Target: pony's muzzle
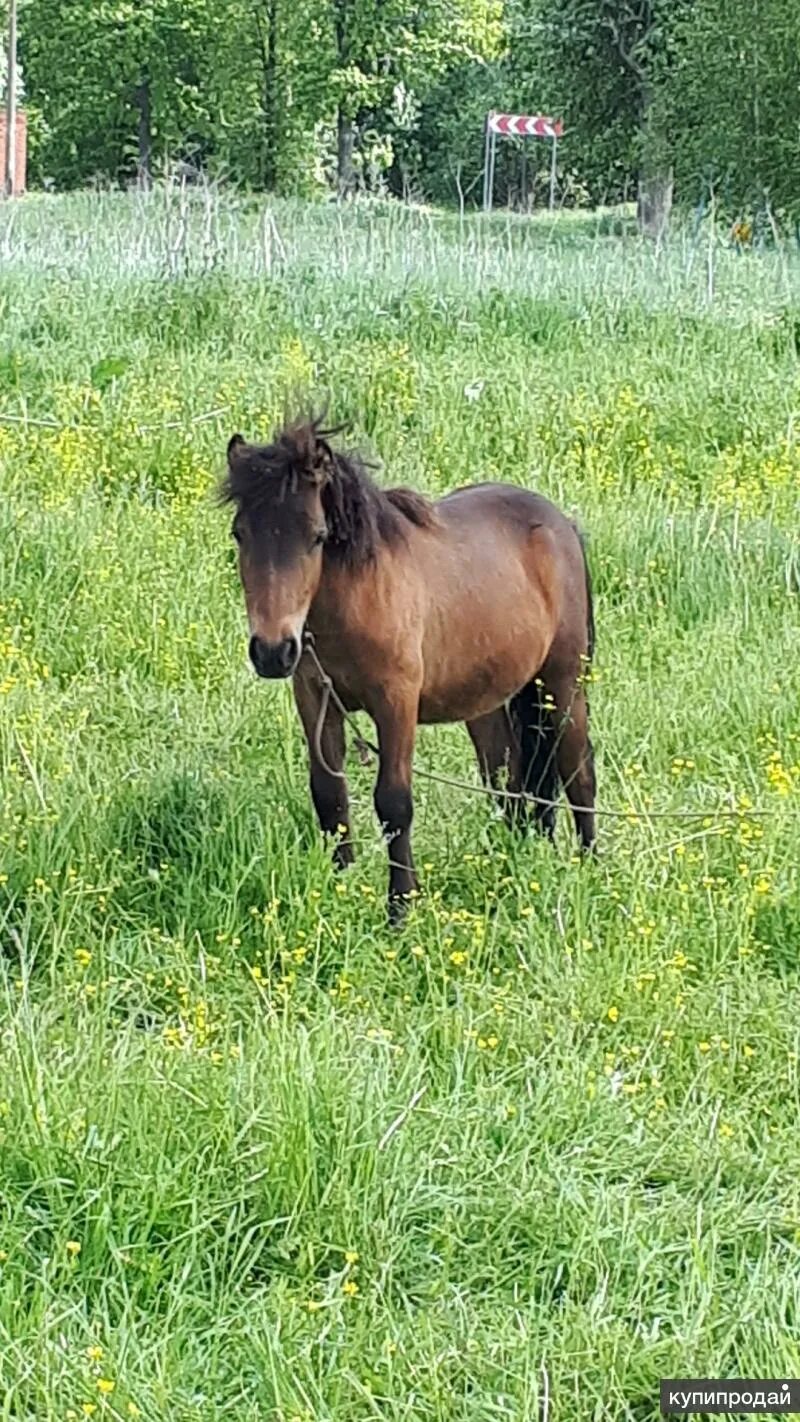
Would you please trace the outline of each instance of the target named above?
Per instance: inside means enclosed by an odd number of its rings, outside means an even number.
[[[295,670],[300,657],[300,644],[297,638],[293,636],[286,637],[277,643],[269,643],[256,636],[252,636],[249,645],[249,655],[255,670],[259,676],[269,679],[285,679],[292,675]]]

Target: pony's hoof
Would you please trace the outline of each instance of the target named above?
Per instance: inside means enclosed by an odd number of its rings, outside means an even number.
[[[348,841],[340,841],[334,849],[332,857],[335,868],[340,871],[346,869],[354,863],[355,859],[355,854],[352,844]]]
[[[390,927],[395,928],[400,927],[404,921],[407,914],[408,904],[406,898],[391,898],[388,905],[388,919]]]
[[[388,903],[388,916],[390,927],[399,927],[404,921],[408,912],[412,899],[412,895],[390,895]]]

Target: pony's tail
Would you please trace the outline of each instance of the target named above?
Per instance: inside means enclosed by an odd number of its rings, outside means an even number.
[[[524,792],[550,803],[544,804],[533,803],[530,808],[537,827],[552,838],[555,832],[556,818],[555,802],[558,796],[560,786],[557,762],[557,737],[553,714],[545,707],[545,688],[537,678],[524,686],[511,701],[510,710],[520,749],[520,787]]]
[[[588,562],[585,536],[579,532],[578,534],[582,550],[584,571],[587,608],[587,651],[589,664],[593,660],[595,653],[595,623],[593,601],[593,592],[591,575]]]
[[[557,762],[558,734],[556,719],[545,703],[545,688],[538,677],[522,688],[512,700],[510,708],[513,723],[520,747],[520,778],[522,790],[548,803],[531,805],[536,826],[553,838],[556,822],[556,802],[561,788]],[[584,538],[576,528],[582,549],[585,583],[587,618],[586,636],[587,658],[584,670],[588,669],[595,652],[595,626],[592,585]]]

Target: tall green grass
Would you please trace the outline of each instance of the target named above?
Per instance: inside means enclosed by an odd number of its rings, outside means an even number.
[[[0,212],[0,1417],[199,1419],[655,1419],[660,1376],[791,1376],[800,1367],[796,1290],[800,1237],[797,1171],[800,740],[798,357],[800,270],[793,256],[744,254],[680,236],[659,253],[637,243],[622,218],[472,219],[373,205],[344,210],[158,194],[25,200]],[[314,390],[385,463],[385,478],[437,492],[486,476],[536,486],[576,514],[587,531],[597,595],[598,655],[592,704],[602,806],[631,812],[601,822],[599,862],[578,865],[566,820],[554,848],[510,836],[484,801],[417,780],[415,841],[426,892],[399,935],[384,925],[385,854],[371,812],[371,770],[352,764],[358,866],[337,879],[312,821],[303,744],[287,688],[259,686],[246,669],[243,611],[224,517],[210,499],[230,432],[265,436],[294,392]],[[421,732],[419,765],[473,776],[462,729]],[[698,812],[707,818],[669,821],[653,811]]]

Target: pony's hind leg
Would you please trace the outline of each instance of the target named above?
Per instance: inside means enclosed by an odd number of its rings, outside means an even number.
[[[555,726],[555,740],[558,769],[573,815],[577,834],[584,851],[592,851],[595,839],[595,807],[596,785],[593,750],[588,727],[588,704],[584,693],[575,680],[570,680],[566,685],[555,688],[553,692],[556,708],[552,713]]]
[[[508,791],[518,794],[521,788],[520,775],[520,743],[511,716],[504,706],[494,711],[473,719],[465,723],[476,753],[482,779],[487,788],[500,792]],[[501,794],[497,797],[509,824],[516,827],[527,808],[525,803],[506,794]]]
[[[556,802],[559,792],[559,772],[555,728],[541,679],[537,677],[522,688],[512,701],[511,711],[520,747],[520,788],[532,798],[526,805],[526,810],[532,810],[534,823],[538,831],[553,840],[556,823]]]

